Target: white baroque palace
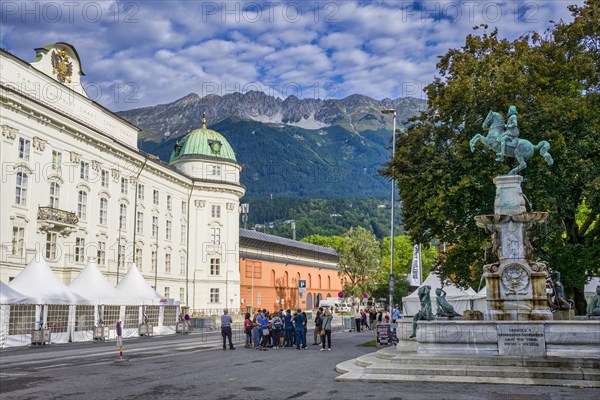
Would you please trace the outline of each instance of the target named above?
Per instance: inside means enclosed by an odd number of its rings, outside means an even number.
[[[90,259],[95,260],[111,283],[116,284],[134,262],[147,282],[163,295],[197,310],[220,309],[240,302],[239,249],[239,200],[246,190],[239,182],[241,168],[227,140],[218,133],[206,128],[205,123],[182,139],[175,147],[169,165],[137,148],[138,128],[90,99],[83,88],[80,78],[84,75],[77,51],[68,43],[56,43],[36,50],[37,58],[30,64],[0,49],[0,164],[2,168],[0,187],[0,280],[7,283],[21,271],[36,253],[41,253],[61,280],[69,285]]]

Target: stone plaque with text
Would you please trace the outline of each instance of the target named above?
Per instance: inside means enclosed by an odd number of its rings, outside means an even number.
[[[498,349],[499,355],[518,356],[545,356],[545,347],[544,324],[524,324],[497,324],[498,336]]]

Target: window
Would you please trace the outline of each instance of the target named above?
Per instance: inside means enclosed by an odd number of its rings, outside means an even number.
[[[108,199],[104,198],[100,198],[99,217],[99,224],[102,225],[106,225],[107,223]]]
[[[87,162],[81,161],[80,164],[80,178],[84,180],[89,180],[89,163]]]
[[[98,246],[97,255],[98,265],[106,265],[106,243],[102,241],[98,241]]]
[[[155,189],[153,191],[153,203],[158,206],[159,204],[159,191]]]
[[[187,234],[186,225],[184,224],[181,225],[180,235],[181,239],[181,243],[184,244],[186,243]]]
[[[24,160],[29,160],[30,156],[30,141],[24,138],[19,138],[18,157]]]
[[[15,204],[25,206],[26,204],[27,197],[28,175],[23,172],[18,172],[16,175],[16,191]]]
[[[186,259],[185,255],[181,255],[180,258],[180,274],[183,275],[185,274],[186,260]]]
[[[152,219],[152,237],[154,238],[158,238],[158,218],[157,216],[153,216]]]
[[[119,229],[122,230],[126,230],[127,214],[127,205],[125,204],[120,204],[119,224]]]
[[[109,171],[105,170],[102,170],[101,173],[101,186],[105,188],[108,188],[109,186]]]
[[[258,291],[257,292],[257,305],[260,306],[262,301],[262,294],[260,290]]]
[[[53,150],[52,153],[52,169],[58,171],[62,170],[61,169],[62,161],[62,153],[59,152],[55,150]]]
[[[165,287],[164,290],[164,296],[165,298],[169,298],[170,294],[170,287]]]
[[[119,244],[118,249],[118,265],[122,267],[123,266],[125,265],[125,245],[123,244]]]
[[[46,247],[45,251],[46,259],[51,260],[57,259],[56,258],[57,237],[57,233],[53,233],[51,232],[46,234]]]
[[[152,251],[151,256],[151,272],[156,272],[157,270],[157,251]]]
[[[84,262],[85,256],[85,239],[83,238],[76,238],[75,247],[75,262]]]
[[[220,228],[211,228],[211,240],[213,243],[214,244],[220,244]]]
[[[165,273],[171,273],[171,254],[165,254]]]
[[[185,288],[180,288],[179,296],[180,302],[180,303],[184,303],[185,299]]]
[[[166,221],[166,240],[171,240],[172,238],[172,222],[170,221]]]
[[[211,208],[211,216],[214,218],[220,218],[221,214],[221,206],[219,205],[212,205]]]
[[[59,184],[55,182],[51,182],[50,185],[50,192],[49,207],[55,208],[59,208],[60,186]]]
[[[166,199],[167,207],[168,210],[172,210],[172,199],[171,195],[167,195]]]
[[[15,255],[22,256],[24,248],[24,227],[13,226],[12,231],[12,238],[13,236],[12,242],[13,246],[12,247],[12,254]]]
[[[210,303],[219,303],[219,289],[217,288],[211,288],[210,291]]]
[[[185,216],[186,214],[187,216],[187,203],[186,201],[182,201],[181,206],[181,214]]]
[[[121,179],[121,194],[126,195],[128,194],[128,179],[123,177]]]
[[[221,167],[219,166],[212,166],[212,175],[216,176],[220,176],[221,174]]]
[[[215,276],[221,275],[220,274],[220,259],[218,258],[211,258],[210,267],[210,275]]]
[[[143,251],[142,247],[138,246],[136,249],[136,253],[135,255],[136,259],[135,260],[136,266],[138,266],[142,271],[143,265]]]
[[[138,192],[137,197],[139,201],[143,201],[145,197],[145,186],[142,184],[138,184]]]
[[[144,217],[143,212],[138,211],[137,213],[136,220],[136,232],[139,234],[143,234],[143,221]]]
[[[86,219],[87,201],[87,192],[86,192],[82,190],[78,192],[77,217],[78,215],[79,219],[84,220]]]

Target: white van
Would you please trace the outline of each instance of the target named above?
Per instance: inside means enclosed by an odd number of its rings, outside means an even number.
[[[329,309],[330,311],[334,311],[334,309],[338,306],[339,302],[339,300],[331,298],[327,299],[322,299],[319,303],[319,307],[323,307],[325,309]]]

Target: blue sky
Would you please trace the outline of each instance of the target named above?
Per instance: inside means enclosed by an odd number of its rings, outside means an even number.
[[[0,46],[28,62],[34,59],[34,48],[60,41],[74,45],[81,57],[91,97],[114,111],[171,102],[192,92],[203,95],[259,90],[281,97],[292,95],[305,98],[341,98],[357,92],[377,99],[403,97],[423,97],[421,89],[435,77],[437,57],[451,48],[460,47],[474,26],[483,23],[498,27],[501,35],[512,39],[531,31],[541,32],[551,25],[550,20],[571,20],[567,4],[581,4],[582,0],[560,1],[314,1],[120,1],[44,1],[30,2],[5,0],[0,3]]]

